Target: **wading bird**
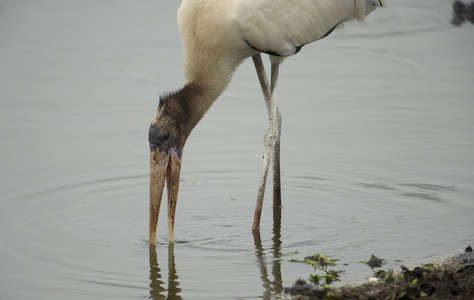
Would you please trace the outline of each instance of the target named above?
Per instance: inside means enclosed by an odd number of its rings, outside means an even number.
[[[259,226],[267,174],[271,161],[273,170],[273,207],[281,207],[280,178],[280,144],[281,116],[276,105],[275,93],[277,84],[279,65],[284,59],[299,52],[303,46],[328,36],[337,26],[347,21],[355,19],[362,21],[374,8],[386,6],[383,0],[183,0],[178,11],[178,23],[184,46],[184,61],[183,66],[186,79],[186,85],[179,90],[160,97],[160,102],[149,129],[150,157],[150,205],[149,242],[155,243],[158,218],[161,200],[166,178],[168,198],[168,232],[169,242],[174,242],[174,224],[183,148],[192,130],[214,102],[223,92],[230,82],[234,71],[248,56],[253,58],[268,113],[268,128],[264,140],[264,155],[252,230],[258,230]],[[268,81],[261,58],[261,52],[270,55],[271,69],[270,84]]]

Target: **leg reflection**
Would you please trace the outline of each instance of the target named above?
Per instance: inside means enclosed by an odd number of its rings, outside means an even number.
[[[174,250],[174,245],[169,245],[168,250],[168,290],[165,289],[160,267],[159,268],[157,257],[156,247],[154,244],[150,244],[149,249],[150,278],[150,298],[155,300],[161,299],[178,300],[183,299],[178,295],[181,291],[178,281],[177,282],[178,277],[175,265]],[[166,292],[167,291],[167,296],[165,292]]]
[[[280,259],[281,257],[281,218],[282,207],[273,207],[273,226],[272,251],[274,259],[273,260],[272,274],[274,278],[274,292],[279,293],[283,292],[283,285],[282,280]]]
[[[263,299],[270,299],[272,295],[283,293],[283,288],[281,272],[281,267],[279,259],[281,255],[281,207],[275,207],[273,213],[273,233],[271,253],[273,254],[271,261],[272,266],[271,270],[274,281],[270,281],[267,266],[267,262],[259,230],[253,231],[255,248],[255,252],[260,268],[260,278],[262,279],[264,290]]]

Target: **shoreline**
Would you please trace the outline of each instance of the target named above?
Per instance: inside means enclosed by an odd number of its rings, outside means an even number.
[[[297,280],[292,287],[285,288],[285,294],[291,296],[287,299],[304,300],[331,299],[417,299],[421,298],[426,299],[474,299],[474,253],[469,245],[463,253],[458,254],[446,259],[441,259],[424,265],[411,268],[402,266],[402,270],[395,272],[392,270],[381,270],[374,272],[374,277],[370,278],[368,282],[357,285],[347,285],[336,288],[332,288],[327,285],[321,285],[307,282],[301,279]]]

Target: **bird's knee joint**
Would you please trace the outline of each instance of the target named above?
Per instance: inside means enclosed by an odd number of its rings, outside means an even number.
[[[271,147],[275,145],[277,138],[277,136],[275,132],[267,132],[264,139],[264,145],[267,147]]]

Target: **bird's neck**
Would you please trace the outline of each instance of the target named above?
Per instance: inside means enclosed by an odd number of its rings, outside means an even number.
[[[218,63],[210,64],[206,64],[206,68],[202,65],[196,65],[190,66],[185,64],[184,68],[187,81],[186,86],[180,91],[186,93],[186,101],[190,112],[192,112],[192,117],[189,121],[188,128],[192,129],[205,114],[220,95],[224,92],[231,80],[233,72],[238,65],[230,66]]]
[[[188,44],[184,49],[184,59],[183,68],[187,83],[183,89],[177,93],[185,93],[185,100],[187,108],[191,113],[191,117],[186,119],[188,134],[205,114],[216,100],[224,91],[230,83],[233,74],[237,67],[245,58],[245,56],[219,53],[204,49],[200,45]]]
[[[227,84],[215,85],[210,84],[208,81],[204,82],[195,81],[197,82],[189,82],[181,89],[176,92],[169,95],[167,97],[171,98],[173,102],[177,103],[180,108],[178,111],[182,112],[179,117],[179,121],[182,126],[182,137],[186,140],[189,136],[192,130],[202,118],[216,100],[226,88]]]

